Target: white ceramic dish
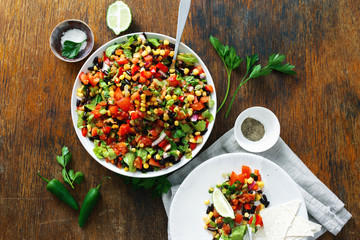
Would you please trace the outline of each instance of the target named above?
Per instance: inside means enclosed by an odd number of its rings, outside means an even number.
[[[213,239],[211,232],[203,228],[204,224],[203,218],[206,214],[207,205],[203,201],[207,199],[211,200],[211,196],[208,192],[209,187],[217,185],[225,180],[221,174],[235,172],[240,174],[242,165],[248,165],[253,171],[258,168],[265,184],[265,186],[263,190],[270,202],[270,207],[297,199],[301,200],[301,205],[297,215],[301,216],[308,220],[307,212],[304,200],[296,184],[286,172],[276,164],[265,158],[249,153],[232,153],[218,156],[206,161],[193,170],[187,177],[180,186],[174,197],[171,205],[168,224],[169,234],[172,240],[194,239],[205,240]]]
[[[273,112],[266,108],[262,107],[252,107],[245,110],[240,114],[236,120],[234,130],[235,137],[240,146],[246,150],[250,152],[262,152],[267,150],[273,146],[277,141],[279,137],[280,133],[280,124],[276,116]],[[246,118],[251,118],[255,119],[264,125],[265,133],[263,137],[258,141],[252,141],[246,138],[243,134],[241,130],[241,126]]]
[[[94,145],[89,139],[82,136],[81,131],[77,126],[78,115],[76,112],[76,102],[78,98],[76,94],[78,89],[81,85],[79,78],[80,72],[88,72],[87,68],[93,65],[93,60],[95,56],[102,57],[104,52],[106,48],[116,43],[120,43],[126,41],[128,36],[143,34],[139,32],[137,33],[133,33],[119,37],[108,42],[95,51],[88,59],[81,68],[77,76],[73,87],[71,99],[71,112],[73,123],[74,128],[77,135],[80,141],[84,147],[93,158],[99,163],[110,170],[119,174],[132,177],[142,178],[146,178],[155,177],[167,174],[174,171],[188,163],[192,159],[186,159],[184,156],[179,163],[169,168],[157,171],[145,173],[137,172],[133,173],[131,172],[127,172],[121,169],[110,163],[106,163],[104,159],[97,158],[93,151]],[[214,100],[214,106],[210,110],[215,119],[216,115],[216,110],[217,108],[215,87],[210,73],[204,63],[196,53],[187,46],[185,44],[181,43],[179,47],[179,53],[190,53],[197,57],[206,75],[207,82],[213,86],[214,90],[210,97]],[[194,158],[201,149],[205,144],[211,133],[215,120],[208,125],[208,130],[203,137],[203,142],[196,147],[193,151],[192,155]],[[164,40],[167,39],[170,43],[175,43],[175,39],[171,37],[162,34],[146,32],[146,36],[149,38],[156,38]]]

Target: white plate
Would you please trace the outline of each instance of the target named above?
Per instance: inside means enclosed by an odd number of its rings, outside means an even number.
[[[211,196],[208,192],[209,187],[214,186],[218,183],[224,182],[223,173],[231,173],[232,170],[237,173],[241,172],[242,165],[246,165],[250,167],[252,171],[259,168],[262,179],[265,183],[264,192],[270,202],[269,207],[273,206],[297,199],[301,200],[301,205],[297,215],[301,216],[308,220],[307,212],[304,200],[296,184],[284,170],[274,163],[267,159],[253,154],[245,153],[233,153],[217,156],[201,164],[191,172],[180,186],[174,197],[170,208],[169,221],[169,233],[172,240],[194,239],[201,240],[208,240],[212,239],[212,233],[208,230],[204,229],[204,223],[203,218],[206,214],[207,205],[204,204],[204,200],[211,200]]]
[[[121,169],[110,163],[106,163],[104,159],[97,158],[93,151],[94,145],[89,139],[82,136],[81,131],[77,126],[78,115],[76,112],[77,90],[81,85],[79,78],[80,72],[88,72],[87,68],[93,66],[93,59],[97,56],[101,59],[106,48],[116,43],[120,43],[126,41],[128,36],[137,35],[143,34],[140,32],[125,35],[112,40],[106,43],[96,50],[88,59],[81,68],[75,80],[72,92],[71,101],[71,111],[72,119],[75,131],[80,141],[84,147],[93,158],[99,163],[110,170],[119,174],[128,176],[133,177],[142,178],[146,178],[155,177],[167,174],[176,170],[184,165],[192,159],[186,159],[184,156],[179,163],[169,168],[153,172],[149,172],[145,174],[138,171],[134,173],[125,171]],[[185,44],[181,43],[179,47],[179,53],[189,53],[193,54],[197,58],[205,73],[207,82],[213,86],[214,92],[210,95],[215,104],[210,110],[215,119],[217,106],[215,87],[210,73],[204,63],[196,53],[187,46]],[[208,130],[203,137],[203,143],[199,144],[193,151],[192,155],[194,158],[204,145],[209,137],[215,122],[215,120],[213,121],[208,126]],[[170,42],[175,44],[175,39],[168,36],[156,33],[145,32],[148,38],[157,38],[163,40],[167,39]]]

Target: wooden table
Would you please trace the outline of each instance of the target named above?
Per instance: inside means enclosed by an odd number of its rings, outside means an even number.
[[[167,239],[167,218],[160,198],[152,198],[151,193],[141,190],[134,190],[120,177],[101,166],[85,151],[75,134],[70,115],[70,97],[75,77],[84,62],[74,63],[62,62],[53,55],[49,46],[49,37],[52,30],[58,23],[66,19],[80,19],[88,23],[95,35],[95,49],[116,36],[107,28],[105,19],[107,6],[113,1],[50,1],[40,0],[28,1],[14,0],[10,1],[0,0],[0,37],[0,90],[0,160],[0,239]],[[359,27],[360,11],[357,1],[342,0],[304,1],[287,0],[281,1],[215,1],[195,0],[192,4],[182,41],[192,48],[202,58],[209,69],[215,82],[219,102],[224,98],[226,86],[226,73],[222,63],[208,40],[210,35],[216,36],[223,42],[235,47],[240,56],[255,53],[259,54],[261,64],[265,63],[270,54],[278,52],[287,56],[287,60],[296,66],[297,76],[287,76],[276,74],[250,81],[240,90],[229,117],[225,119],[225,109],[218,114],[215,126],[208,142],[207,147],[232,127],[238,114],[250,106],[263,106],[272,110],[278,117],[281,124],[281,137],[315,174],[322,181],[342,200],[353,216],[337,237],[327,233],[319,239],[358,239],[360,188],[360,166],[358,160],[360,145],[359,129],[360,121],[360,34]],[[88,190],[96,185],[103,176],[109,175],[113,178],[102,186],[102,198],[93,212],[87,225],[82,229],[77,226],[77,213],[53,197],[45,188],[45,183],[35,175],[38,170],[47,177],[61,179],[61,168],[54,159],[64,145],[69,147],[74,159],[70,165],[73,169],[83,171],[87,180],[72,192],[80,203]],[[178,1],[154,0],[149,1],[127,0],[133,14],[132,26],[123,34],[142,31],[157,32],[175,37]],[[233,73],[230,97],[233,93],[245,70],[243,65]]]

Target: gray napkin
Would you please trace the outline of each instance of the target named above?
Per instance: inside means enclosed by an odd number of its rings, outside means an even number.
[[[336,236],[351,217],[351,214],[345,208],[343,202],[314,175],[280,137],[276,144],[270,149],[264,152],[256,154],[266,158],[272,161],[284,169],[290,176],[297,183],[305,201],[310,220],[323,226],[321,231],[316,234],[314,238],[310,237],[307,239],[312,240],[317,238],[327,231],[330,232]],[[172,199],[180,185],[192,170],[205,161],[213,157],[223,154],[237,152],[248,152],[239,146],[235,138],[233,129],[231,129],[214,143],[206,150],[183,167],[168,177],[172,185],[171,189],[167,194],[163,194],[162,198],[167,215],[169,214],[170,206]]]

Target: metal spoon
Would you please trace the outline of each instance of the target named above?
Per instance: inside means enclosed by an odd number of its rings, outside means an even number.
[[[171,68],[175,68],[175,63],[178,52],[179,47],[181,38],[184,28],[188,15],[191,3],[191,0],[181,0],[179,6],[178,16],[177,25],[177,29],[176,40],[173,58]]]

